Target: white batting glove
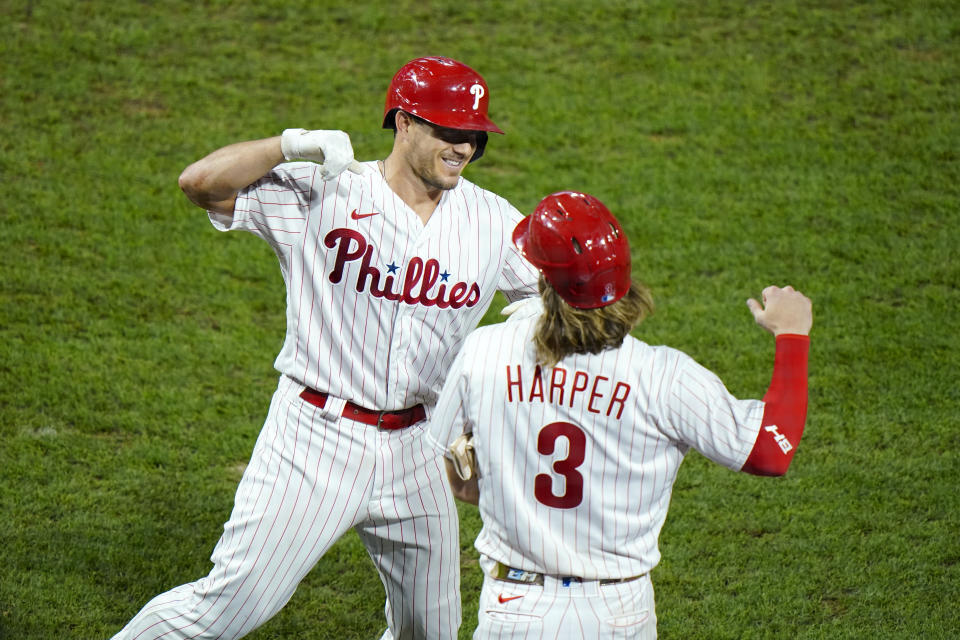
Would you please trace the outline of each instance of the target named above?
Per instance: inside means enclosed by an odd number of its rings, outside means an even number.
[[[466,433],[460,435],[452,444],[449,449],[450,457],[455,471],[462,481],[469,481],[476,474],[477,466],[476,457],[472,441],[473,433]]]
[[[367,172],[367,168],[355,160],[353,151],[348,134],[338,130],[321,130],[285,129],[281,137],[281,149],[286,160],[307,160],[320,164],[321,179],[330,180],[346,170],[362,175]]]

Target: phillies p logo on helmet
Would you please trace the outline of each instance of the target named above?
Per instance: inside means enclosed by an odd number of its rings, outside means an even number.
[[[407,62],[394,76],[387,91],[384,113],[383,128],[393,129],[395,125],[394,114],[399,109],[441,127],[482,132],[478,137],[478,146],[470,162],[477,160],[483,153],[487,139],[486,132],[504,133],[488,116],[489,90],[482,76],[467,65],[447,57],[423,57]]]
[[[480,104],[480,100],[485,94],[485,90],[482,84],[473,84],[470,89],[470,93],[476,97],[473,104],[473,110],[478,110]]]

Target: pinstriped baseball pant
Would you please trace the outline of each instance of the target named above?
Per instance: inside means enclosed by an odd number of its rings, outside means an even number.
[[[577,582],[545,576],[543,585],[515,583],[494,578],[489,574],[493,561],[484,556],[480,558],[484,576],[478,611],[478,625],[473,636],[474,640],[500,639],[549,640],[656,640],[657,634],[653,587],[648,574],[631,581],[604,585],[596,580]]]
[[[268,621],[288,602],[300,582],[326,552],[349,528],[355,528],[378,570],[386,590],[387,639],[455,638],[461,619],[459,588],[459,531],[455,506],[446,483],[443,462],[421,440],[424,422],[398,431],[387,431],[339,417],[342,401],[329,402],[323,410],[305,402],[298,395],[302,387],[282,376],[264,426],[237,491],[233,511],[211,556],[214,567],[207,576],[154,597],[113,639],[146,640],[193,638],[238,639]]]

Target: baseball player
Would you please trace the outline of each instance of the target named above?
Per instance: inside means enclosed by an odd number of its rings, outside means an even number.
[[[281,374],[266,420],[236,494],[233,511],[211,556],[213,567],[208,576],[154,597],[114,638],[128,640],[187,638],[239,638],[266,622],[283,607],[305,575],[346,531],[355,529],[376,566],[386,590],[387,638],[453,638],[460,623],[458,522],[441,457],[425,444],[422,436],[445,375],[466,334],[476,326],[499,288],[511,300],[536,294],[537,272],[511,245],[511,231],[523,216],[505,200],[461,177],[464,168],[483,154],[489,132],[502,133],[488,116],[489,90],[483,78],[468,66],[449,58],[431,57],[412,60],[396,73],[387,92],[383,126],[396,132],[392,151],[384,160],[357,163],[345,132],[287,129],[281,136],[229,145],[190,165],[179,180],[189,199],[206,210],[217,230],[246,230],[265,240],[277,255],[286,286],[286,338],[274,365]]]
[[[562,192],[548,196],[515,229],[512,239],[539,271],[542,304],[525,303],[504,323],[480,328],[469,336],[451,368],[426,436],[438,451],[450,449],[451,484],[459,497],[479,504],[483,525],[476,542],[484,575],[475,638],[656,638],[656,620],[650,572],[659,562],[658,540],[679,466],[691,447],[726,467],[760,475],[784,475],[804,431],[807,397],[807,357],[812,316],[810,300],[791,288],[767,287],[762,302],[747,301],[758,324],[775,335],[776,351],[772,382],[763,400],[737,400],[717,377],[678,349],[645,344],[628,333],[654,307],[647,288],[631,280],[630,248],[621,226],[600,201],[584,193]]]

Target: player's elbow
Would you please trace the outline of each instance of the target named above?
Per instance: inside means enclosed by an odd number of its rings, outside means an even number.
[[[178,185],[190,201],[199,206],[203,206],[208,200],[209,186],[208,188],[209,176],[199,165],[199,163],[194,163],[187,167],[180,175],[178,181]]]
[[[181,173],[177,184],[191,202],[204,210],[218,213],[222,215],[233,215],[236,198],[236,192],[217,185],[216,180],[200,161],[189,166]]]
[[[764,477],[782,477],[786,475],[786,470],[772,469],[761,469],[744,467],[741,471],[752,475]]]
[[[789,468],[792,458],[790,459],[751,459],[746,462],[741,469],[741,471],[752,475],[766,477],[781,477],[785,476]]]

